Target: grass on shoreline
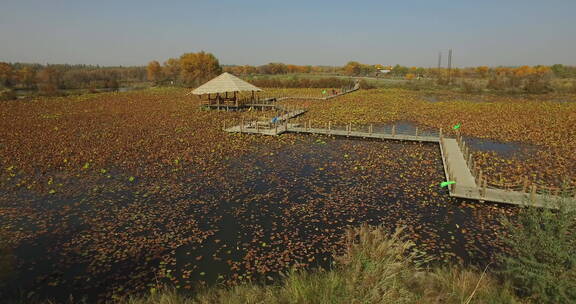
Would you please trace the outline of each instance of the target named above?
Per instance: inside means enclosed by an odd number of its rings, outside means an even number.
[[[263,286],[250,283],[229,288],[212,288],[202,291],[194,297],[189,297],[179,294],[176,290],[168,288],[159,291],[153,290],[150,295],[129,298],[118,301],[123,304],[180,303],[225,303],[229,304],[242,303],[519,303],[509,288],[505,288],[488,272],[456,267],[427,269],[420,265],[421,258],[413,249],[414,244],[404,240],[402,229],[388,235],[382,227],[375,228],[365,225],[347,232],[347,250],[344,255],[336,258],[336,264],[332,270],[301,271],[288,273],[282,283],[273,285]]]

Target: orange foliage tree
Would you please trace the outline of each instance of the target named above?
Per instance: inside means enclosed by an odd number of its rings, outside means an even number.
[[[147,79],[150,81],[157,83],[161,80],[162,70],[160,65],[158,61],[152,61],[148,63],[147,70]]]

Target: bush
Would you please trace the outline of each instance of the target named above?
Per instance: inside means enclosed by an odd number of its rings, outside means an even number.
[[[547,93],[552,91],[551,85],[549,80],[534,78],[529,78],[524,87],[525,91],[529,93],[537,94],[542,93]]]
[[[510,235],[503,240],[513,249],[512,255],[503,255],[499,257],[502,267],[501,274],[505,280],[509,281],[521,296],[526,297],[537,303],[572,303],[576,302],[576,234],[576,212],[561,205],[560,210],[540,209],[533,207],[523,208],[516,219],[504,219],[504,223],[509,229]]]
[[[481,91],[481,88],[476,85],[473,81],[468,81],[464,80],[463,82],[462,80],[462,87],[465,93],[476,93]]]
[[[504,80],[499,77],[492,77],[494,78],[490,78],[487,84],[486,88],[488,89],[500,91],[506,89],[507,86]]]
[[[359,88],[362,89],[374,89],[377,87],[366,80],[364,79],[363,79],[359,81]]]
[[[0,89],[0,101],[3,101],[16,99],[16,95],[13,90],[9,89]]]

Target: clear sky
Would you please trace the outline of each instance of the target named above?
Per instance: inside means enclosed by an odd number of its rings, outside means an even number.
[[[222,64],[245,64],[258,65],[274,62],[319,65],[342,65],[351,60],[372,64],[398,64],[412,66],[436,66],[438,51],[444,51],[444,65],[448,48],[454,49],[454,66],[563,64],[576,65],[576,0],[469,0],[339,1],[291,0],[283,1],[219,0],[205,1],[91,0],[0,0],[0,62],[75,63],[110,65],[143,65],[152,60],[164,61],[170,57],[178,57],[183,53],[203,50],[214,53]]]

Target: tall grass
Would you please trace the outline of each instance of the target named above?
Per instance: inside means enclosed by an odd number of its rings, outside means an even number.
[[[173,289],[166,289],[147,296],[124,299],[121,303],[128,304],[140,304],[157,303],[170,304],[193,303],[223,303],[227,304],[254,303],[377,303],[515,303],[516,299],[488,274],[481,271],[465,270],[458,268],[445,268],[425,269],[420,264],[421,258],[412,251],[414,244],[403,239],[402,229],[388,235],[381,227],[374,228],[364,226],[348,231],[346,235],[347,247],[345,254],[337,258],[335,268],[327,271],[291,271],[282,282],[271,286],[263,286],[252,283],[228,288],[212,288],[199,292],[195,297],[185,297],[179,294]]]

